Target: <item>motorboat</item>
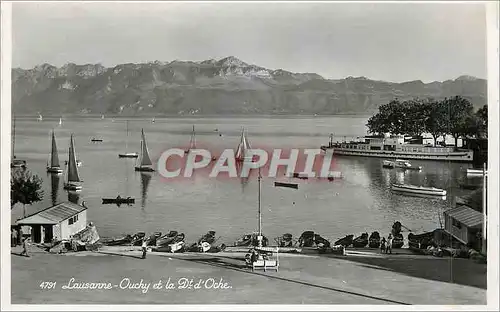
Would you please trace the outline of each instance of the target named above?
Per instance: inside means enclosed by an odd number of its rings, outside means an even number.
[[[358,248],[362,248],[366,247],[369,241],[369,238],[368,233],[363,233],[362,235],[354,239],[352,245],[353,243],[353,247]]]
[[[431,187],[418,186],[406,184],[392,184],[391,188],[394,191],[404,192],[408,193],[419,194],[427,195],[442,196],[446,196],[447,192],[447,191],[442,189]]]
[[[397,159],[393,161],[391,160],[384,160],[383,163],[383,167],[386,168],[391,168],[389,169],[398,168],[408,170],[420,170],[423,168],[420,166],[411,166],[413,165],[409,162],[410,161]]]

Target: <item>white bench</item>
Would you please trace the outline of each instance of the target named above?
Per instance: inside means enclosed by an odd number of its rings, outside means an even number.
[[[260,259],[252,263],[252,271],[256,270],[257,269],[263,269],[265,273],[267,270],[268,269],[275,269],[278,273],[279,263],[277,260],[266,260]]]

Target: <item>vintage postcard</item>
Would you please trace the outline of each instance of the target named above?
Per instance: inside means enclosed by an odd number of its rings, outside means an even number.
[[[314,309],[376,310],[388,308],[451,309],[455,308],[498,309],[498,3],[494,2],[202,2],[100,2],[2,2],[2,149],[2,309],[166,309],[243,310],[268,308],[281,310]]]

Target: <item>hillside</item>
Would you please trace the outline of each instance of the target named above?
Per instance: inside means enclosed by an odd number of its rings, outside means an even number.
[[[246,63],[234,57],[228,57],[220,60],[208,60],[200,62],[185,61],[155,62],[140,64],[123,64],[110,68],[97,64],[76,65],[71,63],[58,68],[47,63],[28,70],[16,68],[12,70],[12,109],[14,114],[35,114],[39,112],[46,115],[76,114],[166,115],[283,114],[326,115],[343,113],[364,114],[373,112],[381,105],[396,97],[402,100],[416,97],[425,98],[429,97],[438,98],[460,95],[468,99],[478,108],[486,103],[486,80],[465,76],[442,82],[424,83],[420,81],[397,83],[371,80],[364,77],[351,77],[332,81],[313,73],[294,73],[281,69],[273,70]]]

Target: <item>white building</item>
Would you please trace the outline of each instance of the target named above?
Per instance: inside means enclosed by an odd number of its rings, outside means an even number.
[[[17,221],[16,225],[25,227],[26,226],[31,227],[31,240],[35,243],[41,243],[64,240],[84,229],[87,224],[87,207],[69,202],[63,202],[45,209],[22,219]]]

